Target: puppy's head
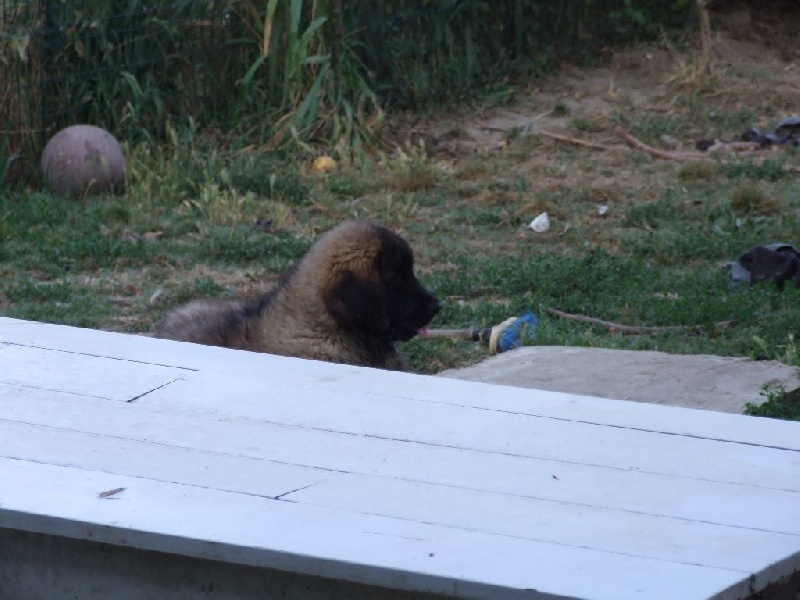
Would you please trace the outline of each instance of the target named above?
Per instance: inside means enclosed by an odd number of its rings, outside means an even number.
[[[323,286],[323,299],[327,310],[340,328],[378,338],[384,341],[408,341],[438,313],[440,306],[438,299],[422,286],[415,276],[413,251],[405,240],[386,228],[368,222],[348,222],[334,229],[320,241],[321,249],[328,259],[327,285]]]

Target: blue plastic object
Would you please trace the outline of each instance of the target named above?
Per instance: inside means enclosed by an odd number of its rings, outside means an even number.
[[[504,329],[501,333],[497,343],[497,353],[505,352],[522,346],[523,335],[532,336],[534,328],[538,325],[539,321],[537,317],[531,313],[526,313],[516,319]]]

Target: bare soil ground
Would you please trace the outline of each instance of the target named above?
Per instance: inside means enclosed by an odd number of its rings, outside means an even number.
[[[686,118],[686,137],[677,141],[684,149],[693,150],[696,139],[721,135],[738,138],[740,131],[717,131],[707,123],[696,123],[696,105],[687,105],[687,96],[693,95],[707,105],[709,113],[749,109],[757,115],[752,125],[768,129],[773,126],[777,117],[798,112],[800,105],[800,45],[796,38],[800,25],[800,3],[788,1],[763,3],[726,2],[712,18],[714,29],[712,75],[695,72],[690,57],[695,41],[680,50],[668,42],[614,52],[609,67],[584,69],[563,63],[559,73],[523,89],[510,104],[502,107],[458,110],[450,117],[416,118],[410,115],[399,116],[388,126],[388,136],[396,142],[423,143],[433,155],[461,164],[472,156],[505,150],[520,137],[544,130],[565,133],[583,130],[585,139],[613,145],[620,142],[609,130],[625,115],[644,111],[662,118]],[[614,172],[608,181],[598,181],[595,173],[587,183],[579,171],[555,178],[539,177],[541,187],[591,184],[596,187],[611,185],[621,191],[626,189],[630,173],[619,169],[621,163],[612,154],[602,158]],[[545,173],[550,162],[546,152],[539,154],[529,167]]]

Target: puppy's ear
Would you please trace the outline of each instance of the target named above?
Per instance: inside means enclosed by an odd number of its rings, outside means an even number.
[[[386,301],[383,286],[371,281],[362,279],[351,273],[346,273],[338,283],[329,289],[325,299],[326,309],[341,326],[351,329],[369,330],[376,332],[386,331],[389,326],[385,305]]]

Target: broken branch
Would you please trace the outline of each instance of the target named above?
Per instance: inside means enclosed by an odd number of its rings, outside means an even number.
[[[701,331],[704,327],[700,325],[651,326],[633,326],[625,325],[589,316],[568,313],[554,308],[547,308],[548,314],[557,317],[601,326],[607,329],[608,333],[619,333],[625,335],[640,335],[645,334],[652,335],[669,332],[680,331]],[[715,324],[715,328],[719,330],[726,329],[733,325],[734,321],[722,321]]]
[[[572,145],[586,147],[599,150],[611,150],[615,147],[607,145],[571,137],[565,135],[559,134],[545,130],[540,130],[539,134],[549,138],[553,139]]]
[[[616,128],[615,132],[617,136],[628,142],[631,146],[655,157],[683,162],[694,161],[716,162],[705,154],[694,152],[673,152],[661,150],[648,145],[627,132],[621,128]]]
[[[648,145],[630,134],[621,128],[616,128],[615,132],[617,136],[628,142],[631,146],[655,157],[682,162],[706,162],[711,164],[728,165],[735,165],[750,164],[739,160],[718,160],[708,156],[707,154],[694,152],[671,152],[658,149]],[[800,173],[800,167],[795,166],[783,165],[782,170],[788,173]],[[754,164],[759,165],[764,161],[754,161]]]

